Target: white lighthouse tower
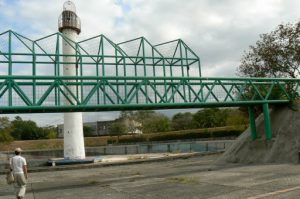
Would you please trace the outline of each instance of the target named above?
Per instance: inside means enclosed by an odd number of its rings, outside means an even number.
[[[76,113],[64,113],[64,159],[85,159],[85,150],[84,143],[83,128],[82,113]],[[79,18],[76,13],[76,8],[74,3],[70,1],[66,1],[63,6],[63,11],[59,19],[59,31],[65,36],[76,43],[79,34],[81,31],[81,23]],[[75,58],[76,53],[75,46],[71,46],[67,41],[63,40],[63,55],[75,55],[73,56],[63,56],[63,62],[68,64],[63,64],[63,76],[75,76],[77,75],[76,56]],[[69,86],[68,89],[72,91],[72,93],[76,94],[78,89],[74,86]],[[65,98],[65,105],[70,105],[70,102]],[[73,104],[77,103],[74,99]],[[80,91],[78,95],[80,97]]]

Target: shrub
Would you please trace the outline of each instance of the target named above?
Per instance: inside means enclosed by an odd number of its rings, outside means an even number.
[[[236,137],[240,135],[245,129],[245,126],[235,126],[231,127],[221,127],[213,128],[201,129],[183,130],[179,131],[163,132],[150,134],[136,135],[132,135],[114,136],[107,139],[108,144],[121,143],[133,143],[151,141],[161,141],[178,140],[193,139],[210,138],[231,137]]]
[[[11,136],[9,131],[1,130],[0,131],[0,143],[9,143],[13,141],[14,140],[12,136]]]
[[[119,137],[118,143],[133,143],[142,142],[146,142],[147,140],[147,136],[140,135],[138,136],[129,136]]]

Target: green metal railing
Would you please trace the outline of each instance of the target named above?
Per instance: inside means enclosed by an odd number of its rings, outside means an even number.
[[[72,41],[59,32],[34,41],[13,31],[7,31],[0,34],[0,113],[16,113],[98,111],[154,109],[221,107],[249,106],[250,125],[253,139],[257,138],[253,106],[260,105],[264,108],[266,138],[272,139],[269,114],[269,104],[281,104],[288,103],[297,96],[300,80],[296,79],[258,78],[201,78],[201,69],[199,57],[180,39],[156,45],[152,45],[146,38],[142,37],[116,44],[102,34],[98,36],[78,42]],[[63,76],[63,64],[74,64],[77,68],[77,76]],[[62,41],[76,52],[75,54],[62,54]],[[63,57],[75,57],[74,62],[63,62]]]
[[[239,78],[230,78],[162,77],[107,77],[85,76],[79,77],[59,76],[55,77],[51,76],[0,76],[0,112],[4,113],[19,112],[58,112],[81,111],[103,111],[137,109],[190,108],[241,106],[247,106],[269,104],[287,103],[294,97],[291,93],[295,94],[298,89],[300,81],[285,79],[261,79]],[[75,92],[68,88],[76,86],[80,92]],[[287,85],[292,85],[293,92],[287,90]]]

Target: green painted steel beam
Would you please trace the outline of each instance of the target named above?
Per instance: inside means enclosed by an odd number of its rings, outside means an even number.
[[[239,79],[227,81],[220,78],[205,80],[205,78],[199,78],[195,82],[195,78],[145,77],[112,77],[80,76],[74,77],[54,76],[0,76],[1,94],[0,100],[8,92],[8,101],[3,100],[0,111],[6,112],[10,111],[14,112],[23,111],[24,107],[20,106],[23,103],[17,104],[12,104],[13,99],[17,97],[8,91],[13,88],[19,94],[19,100],[26,104],[28,111],[41,110],[49,110],[44,108],[55,101],[56,110],[65,111],[65,109],[58,106],[62,105],[65,97],[69,102],[75,100],[79,108],[69,108],[74,111],[78,109],[84,111],[82,106],[86,106],[99,107],[92,110],[88,108],[89,111],[106,110],[105,106],[114,107],[109,110],[121,110],[132,109],[132,106],[149,108],[153,109],[190,107],[191,108],[218,107],[245,106],[255,105],[289,103],[292,96],[288,96],[288,91],[283,90],[277,99],[271,98],[272,90],[266,91],[260,87],[261,83],[247,79]],[[77,86],[82,92],[80,98],[76,93],[72,93],[68,86]],[[243,88],[250,81],[253,83],[247,85],[251,88],[255,85],[255,92],[251,93],[247,93]],[[266,78],[262,85],[264,86],[269,84],[271,88],[275,80],[269,81]],[[31,88],[35,95],[28,94],[28,90],[25,87]],[[62,91],[68,91],[70,99],[66,98],[66,94]],[[279,83],[283,84],[282,88],[286,88],[284,80]],[[191,95],[184,95],[182,88]],[[53,89],[58,91],[53,95]],[[122,90],[128,90],[125,92],[119,92]],[[205,97],[202,99],[203,93],[205,93]],[[254,99],[253,96],[261,96]]]
[[[252,140],[255,140],[257,137],[257,133],[256,126],[255,117],[254,108],[251,106],[249,107],[248,108],[249,117],[250,129]]]
[[[30,106],[32,107],[25,106],[3,107],[0,108],[0,114],[25,113],[44,113],[67,112],[92,112],[111,111],[134,110],[148,110],[171,109],[175,109],[198,108],[203,108],[226,107],[238,107],[243,106],[260,105],[259,103],[246,102],[242,103],[179,103],[173,104],[175,103],[155,104],[125,104],[127,105],[119,104],[93,105],[89,105],[57,106]],[[282,102],[279,104],[288,104],[288,102]]]
[[[240,85],[238,84],[244,84],[250,81],[254,84],[266,84],[271,85],[273,81],[275,81],[284,85],[288,84],[289,83],[299,83],[300,79],[294,78],[296,79],[280,78],[239,78],[217,77],[180,77],[174,76],[176,77],[161,76],[151,77],[153,76],[148,77],[138,76],[125,76],[127,77],[122,76],[116,77],[118,76],[107,76],[109,75],[101,76],[93,76],[89,75],[79,76],[70,76],[38,75],[34,76],[26,75],[0,75],[0,80],[3,79],[23,79],[27,80],[34,79],[48,80],[54,79],[77,80],[96,80],[100,78],[103,79],[119,80],[123,79],[132,80],[142,80],[146,79],[153,80],[183,80],[196,81],[209,82],[209,81],[213,83],[216,81],[221,80],[222,84],[223,84],[227,82],[231,85],[234,84]]]

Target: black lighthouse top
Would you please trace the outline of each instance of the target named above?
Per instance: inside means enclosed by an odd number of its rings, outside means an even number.
[[[60,33],[61,32],[65,29],[72,29],[76,31],[78,35],[81,31],[81,23],[80,19],[77,15],[76,12],[76,8],[74,3],[70,1],[68,1],[64,3],[63,7],[63,11],[59,18],[58,25]]]

